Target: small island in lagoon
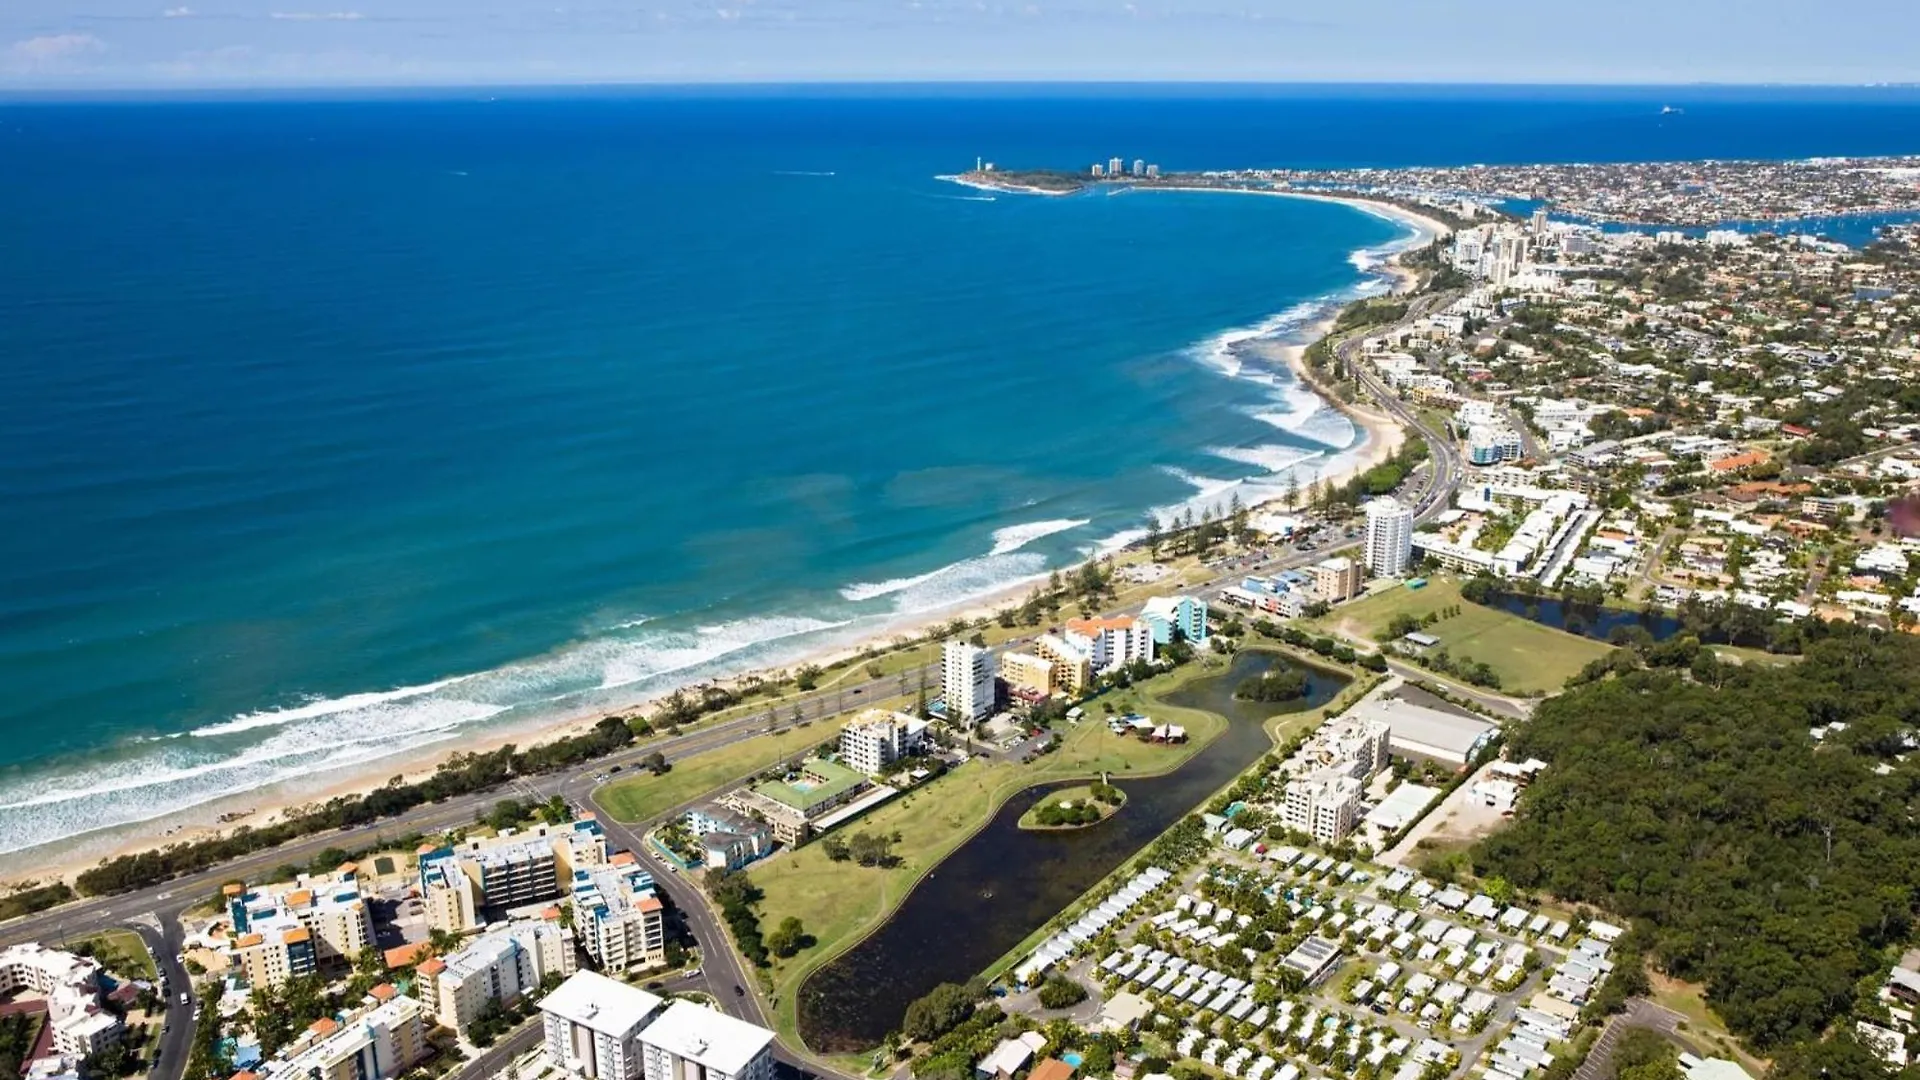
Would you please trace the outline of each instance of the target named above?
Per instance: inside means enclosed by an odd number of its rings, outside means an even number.
[[[1083,828],[1100,823],[1119,811],[1126,801],[1125,793],[1115,785],[1103,782],[1071,787],[1051,793],[1023,814],[1018,823],[1019,828],[1034,830],[1054,830]]]

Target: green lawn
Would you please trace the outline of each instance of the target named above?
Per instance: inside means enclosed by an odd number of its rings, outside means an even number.
[[[678,761],[662,777],[643,773],[611,782],[595,790],[593,798],[617,820],[628,823],[645,821],[740,778],[797,755],[838,736],[841,723],[820,722],[755,737]]]
[[[149,980],[158,979],[154,960],[142,939],[135,932],[114,928],[74,941],[76,945],[84,943],[91,947],[91,954],[111,973],[125,978]]]
[[[1323,618],[1305,624],[1310,628],[1376,643],[1394,617],[1403,613],[1418,617],[1457,605],[1461,614],[1443,618],[1423,631],[1439,639],[1439,646],[1455,657],[1486,663],[1501,677],[1501,691],[1520,694],[1557,691],[1588,662],[1606,655],[1611,648],[1605,643],[1546,627],[1516,615],[1471,603],[1461,597],[1456,579],[1436,577],[1420,590],[1399,587],[1337,607]]]

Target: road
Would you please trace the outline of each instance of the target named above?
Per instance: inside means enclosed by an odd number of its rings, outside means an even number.
[[[429,833],[467,824],[511,790],[495,789],[424,806],[376,825],[307,837],[153,887],[119,895],[91,898],[0,925],[0,945],[88,933],[114,926],[130,926],[154,937],[156,958],[168,969],[175,1019],[163,1039],[162,1064],[155,1080],[178,1080],[192,1036],[192,1021],[183,1023],[177,993],[189,983],[173,962],[181,937],[179,915],[186,909],[213,898],[218,886],[287,865],[306,863],[330,848],[369,849],[411,833]],[[796,711],[810,723],[860,708],[878,695],[863,687],[831,687],[687,733],[650,739],[571,771],[518,778],[508,787],[541,799],[559,794],[575,807],[592,807],[613,843],[637,853],[683,919],[702,952],[705,983],[721,1009],[767,1027],[765,1005],[701,892],[645,849],[642,834],[653,822],[622,825],[592,798],[597,776],[615,767],[631,768],[656,751],[672,762],[758,736],[783,717],[790,724]],[[1426,438],[1431,452],[1424,485],[1415,501],[1417,521],[1427,521],[1447,507],[1462,470],[1457,448],[1358,364],[1347,365],[1374,403]],[[1252,565],[1245,560],[1214,566],[1220,572],[1197,588],[1206,592],[1237,581],[1250,569],[1269,571],[1305,565],[1362,544],[1356,539],[1331,541],[1310,552],[1293,551]],[[938,665],[930,664],[895,674],[902,687],[939,682]],[[1417,319],[1447,298],[1423,295],[1415,299],[1400,326]],[[788,1064],[813,1072],[831,1074],[782,1045],[779,1057]],[[517,1033],[484,1056],[510,1060],[513,1039],[537,1040],[537,1034]],[[1360,341],[1352,337],[1334,346],[1349,361]]]
[[[194,1029],[191,1007],[180,1005],[179,994],[192,985],[188,973],[176,958],[182,951],[184,936],[177,916],[163,920],[133,922],[129,925],[141,938],[153,956],[166,988],[161,994],[167,1018],[159,1038],[158,1062],[149,1074],[149,1080],[178,1080],[184,1070],[191,1047]]]

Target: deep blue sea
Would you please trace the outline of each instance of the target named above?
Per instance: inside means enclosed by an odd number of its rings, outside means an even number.
[[[0,852],[165,815],[223,796],[537,720],[637,700],[687,681],[791,658],[1005,588],[1123,539],[1152,513],[1238,489],[1252,497],[1354,450],[1355,430],[1281,373],[1236,361],[1227,345],[1254,334],[1287,336],[1324,305],[1379,285],[1364,270],[1404,229],[1348,208],[1283,199],[1197,194],[997,198],[936,179],[974,164],[1077,167],[1118,154],[1171,168],[1920,152],[1920,94],[1812,92],[980,87],[606,92],[449,91],[392,98],[0,102]]]

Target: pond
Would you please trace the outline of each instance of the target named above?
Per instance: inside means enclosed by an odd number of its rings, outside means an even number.
[[[1557,598],[1524,596],[1510,593],[1501,593],[1489,598],[1486,606],[1509,612],[1545,626],[1606,642],[1616,628],[1638,626],[1646,629],[1655,641],[1663,641],[1680,633],[1682,626],[1678,620],[1665,614],[1643,614],[1637,611],[1582,604],[1569,604]]]
[[[944,982],[962,983],[974,977],[1273,748],[1261,722],[1276,715],[1316,708],[1331,700],[1350,680],[1339,673],[1301,665],[1310,677],[1307,697],[1278,705],[1247,702],[1232,697],[1238,683],[1289,660],[1274,653],[1250,650],[1238,654],[1224,673],[1197,680],[1163,698],[1169,704],[1213,712],[1228,719],[1229,727],[1178,769],[1167,776],[1116,781],[1127,795],[1126,811],[1086,829],[1037,831],[1018,828],[1020,816],[1049,793],[1085,781],[1063,781],[1037,785],[1010,798],[982,830],[937,865],[878,930],[812,975],[801,987],[798,1005],[799,1032],[810,1048],[822,1052],[850,1052],[872,1047],[899,1025],[908,1004]]]

